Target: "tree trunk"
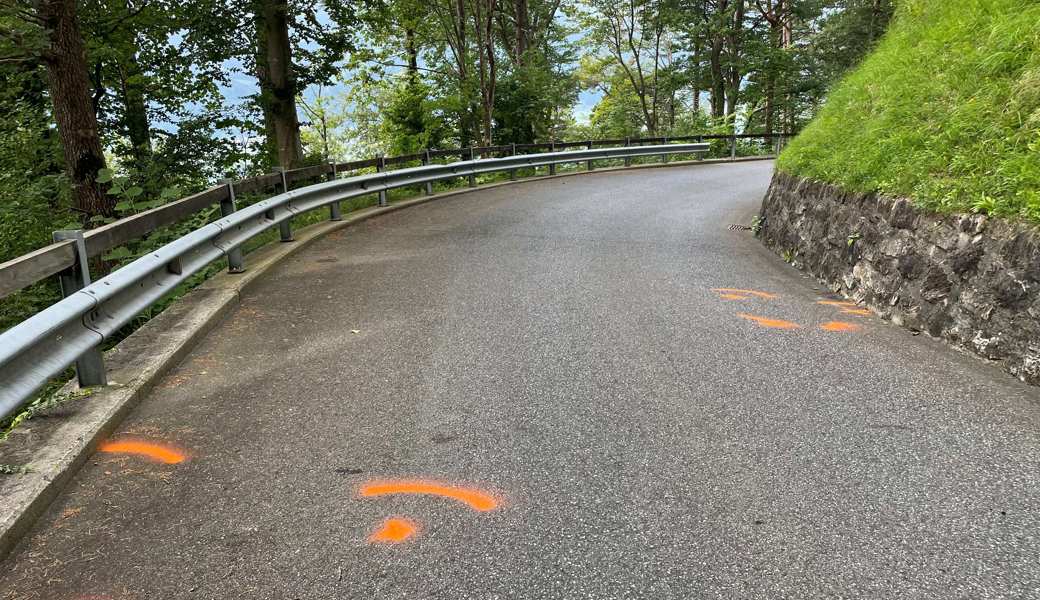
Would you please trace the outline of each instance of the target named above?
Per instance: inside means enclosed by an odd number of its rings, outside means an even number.
[[[135,54],[131,54],[119,64],[120,86],[120,95],[124,108],[124,124],[131,147],[131,156],[134,170],[140,172],[146,170],[151,160],[153,150],[150,137],[150,124],[148,116],[144,82],[141,80],[143,76]]]
[[[110,216],[114,214],[114,198],[107,195],[105,187],[96,182],[98,171],[106,166],[91,96],[84,44],[77,21],[76,0],[41,0],[36,3],[37,12],[47,30],[49,46],[42,55],[47,68],[54,117],[62,143],[66,169],[71,183],[74,209],[81,213],[85,224],[94,215]]]
[[[734,9],[733,22],[727,36],[729,55],[727,74],[728,84],[726,114],[731,115],[735,114],[738,106],[740,91],[740,84],[742,80],[741,65],[741,49],[743,34],[744,8],[745,4],[744,0],[736,0]]]
[[[418,75],[418,52],[415,39],[415,28],[409,25],[405,30],[405,48],[408,66],[407,69],[408,76],[411,81],[415,81]]]
[[[721,118],[725,113],[725,99],[726,93],[725,79],[723,73],[722,60],[722,42],[721,38],[713,38],[709,59],[710,63],[711,85],[711,100],[712,116],[716,118]]]
[[[477,46],[481,101],[482,133],[482,141],[485,146],[491,145],[493,134],[493,115],[497,73],[493,25],[495,21],[496,0],[476,0],[474,4],[473,18],[475,35]]]
[[[258,69],[267,81],[261,80],[261,101],[266,103],[275,140],[278,162],[281,167],[288,169],[300,166],[303,155],[299,121],[296,108],[297,84],[295,72],[292,64],[291,47],[288,28],[288,6],[285,0],[261,0],[261,12],[266,50],[264,69]]]
[[[271,109],[269,75],[267,53],[267,36],[262,7],[258,1],[254,6],[255,46],[254,51],[255,73],[260,91],[256,98],[256,102],[262,113],[264,133],[261,155],[263,162],[273,166],[278,164],[277,142],[273,115]]]
[[[515,0],[516,34],[516,58],[517,66],[523,66],[524,57],[529,45],[529,15],[528,0]]]

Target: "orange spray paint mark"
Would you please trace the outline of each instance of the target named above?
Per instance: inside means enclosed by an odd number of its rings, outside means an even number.
[[[789,321],[774,319],[759,316],[737,313],[739,317],[752,321],[761,326],[769,328],[782,329],[796,329],[800,327],[800,325]]]
[[[373,533],[369,538],[369,542],[395,543],[399,543],[404,541],[413,536],[417,530],[417,526],[412,522],[406,519],[400,518],[390,518],[385,521],[380,529]]]
[[[866,309],[849,309],[847,308],[840,311],[844,314],[851,314],[861,316],[871,316],[872,313]]]
[[[721,294],[723,298],[730,299],[745,299],[751,296],[767,299],[776,299],[778,296],[774,294],[755,290],[728,288],[713,288],[711,291]]]
[[[816,302],[822,305],[833,306],[843,308],[849,308],[854,309],[859,308],[859,305],[855,303],[846,301],[824,300],[820,300]]]
[[[178,450],[162,445],[146,442],[131,440],[123,440],[121,441],[108,441],[100,444],[99,451],[109,453],[122,453],[138,455],[168,464],[176,464],[184,461],[186,456]]]
[[[466,504],[475,510],[483,512],[495,509],[498,505],[498,501],[492,496],[481,490],[451,486],[435,482],[425,481],[405,480],[368,483],[361,487],[360,495],[364,497],[371,497],[396,494],[418,494],[439,496],[456,500]]]
[[[851,323],[836,321],[831,321],[820,325],[820,328],[826,331],[835,332],[853,332],[858,331],[862,328],[858,325]]]

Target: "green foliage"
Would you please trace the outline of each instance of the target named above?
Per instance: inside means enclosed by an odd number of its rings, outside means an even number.
[[[429,100],[432,90],[416,78],[405,77],[391,92],[387,101],[383,107],[381,133],[390,155],[411,154],[420,152],[427,148],[434,148],[441,145],[444,135],[444,123],[434,111],[433,105]]]
[[[958,3],[935,0],[906,0],[900,7],[892,27],[875,52],[837,88],[818,117],[780,156],[779,169],[801,176],[837,183],[853,191],[874,191],[912,198],[921,206],[938,211],[973,211],[1040,221],[1040,28],[1040,5],[1030,0],[964,0]]]

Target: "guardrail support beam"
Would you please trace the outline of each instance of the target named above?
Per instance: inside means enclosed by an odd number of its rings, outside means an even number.
[[[58,275],[63,298],[70,296],[91,283],[87,253],[82,230],[63,230],[53,232],[53,241],[75,240],[76,264]],[[76,370],[78,382],[81,388],[107,385],[107,375],[100,346],[95,346],[76,359]]]
[[[632,163],[631,157],[626,156],[624,159],[624,167],[630,167]],[[625,147],[631,147],[631,138],[626,136],[625,141]]]
[[[431,164],[431,158],[430,151],[428,148],[424,150],[424,155],[422,159],[422,165],[426,166]],[[428,197],[433,194],[433,189],[432,182],[427,181],[425,184],[425,193]]]
[[[386,168],[385,156],[381,154],[376,157],[376,168],[377,172],[384,172]],[[388,205],[386,189],[378,192],[378,206],[384,207]]]
[[[476,178],[474,174],[470,174],[468,178],[468,185],[472,188],[476,187]],[[468,156],[469,160],[471,161],[475,160],[474,152],[474,148],[470,145]]]
[[[329,205],[330,219],[332,221],[342,221],[341,204],[339,200],[333,202]],[[327,176],[327,181],[335,181],[338,177],[337,166],[334,160],[330,164],[330,171]]]
[[[592,159],[589,159],[586,164],[588,172],[594,170],[593,161]],[[593,142],[590,140],[586,142],[586,147],[589,151],[593,149]]]
[[[669,160],[669,155],[666,153],[661,155],[662,163],[668,164]],[[665,137],[663,139],[663,143],[666,144],[668,143],[668,139],[669,138]]]
[[[730,151],[731,158],[736,158],[737,154],[737,139],[736,134],[733,134],[731,138]]]
[[[509,172],[510,181],[517,181],[517,169],[511,169]],[[516,144],[512,143],[510,148],[510,152],[509,156],[516,156]]]
[[[235,193],[233,180],[229,179],[222,179],[221,183],[226,184],[228,189],[228,195],[226,199],[222,199],[220,203],[220,210],[222,218],[228,216],[237,210]],[[241,273],[245,271],[242,251],[240,247],[234,247],[227,251],[228,269],[229,273]]]
[[[552,176],[556,174],[556,164],[552,162],[549,166],[549,175]],[[555,140],[550,141],[550,152],[555,152]]]

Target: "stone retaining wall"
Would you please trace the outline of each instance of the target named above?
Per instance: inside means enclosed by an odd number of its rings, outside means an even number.
[[[1005,370],[1024,381],[1040,386],[1040,229],[980,215],[934,215],[915,208],[908,200],[845,192],[834,186],[777,172],[763,202],[759,235],[763,242],[794,265],[814,275],[837,292],[851,297],[896,323],[938,337],[989,360],[999,361]]]

